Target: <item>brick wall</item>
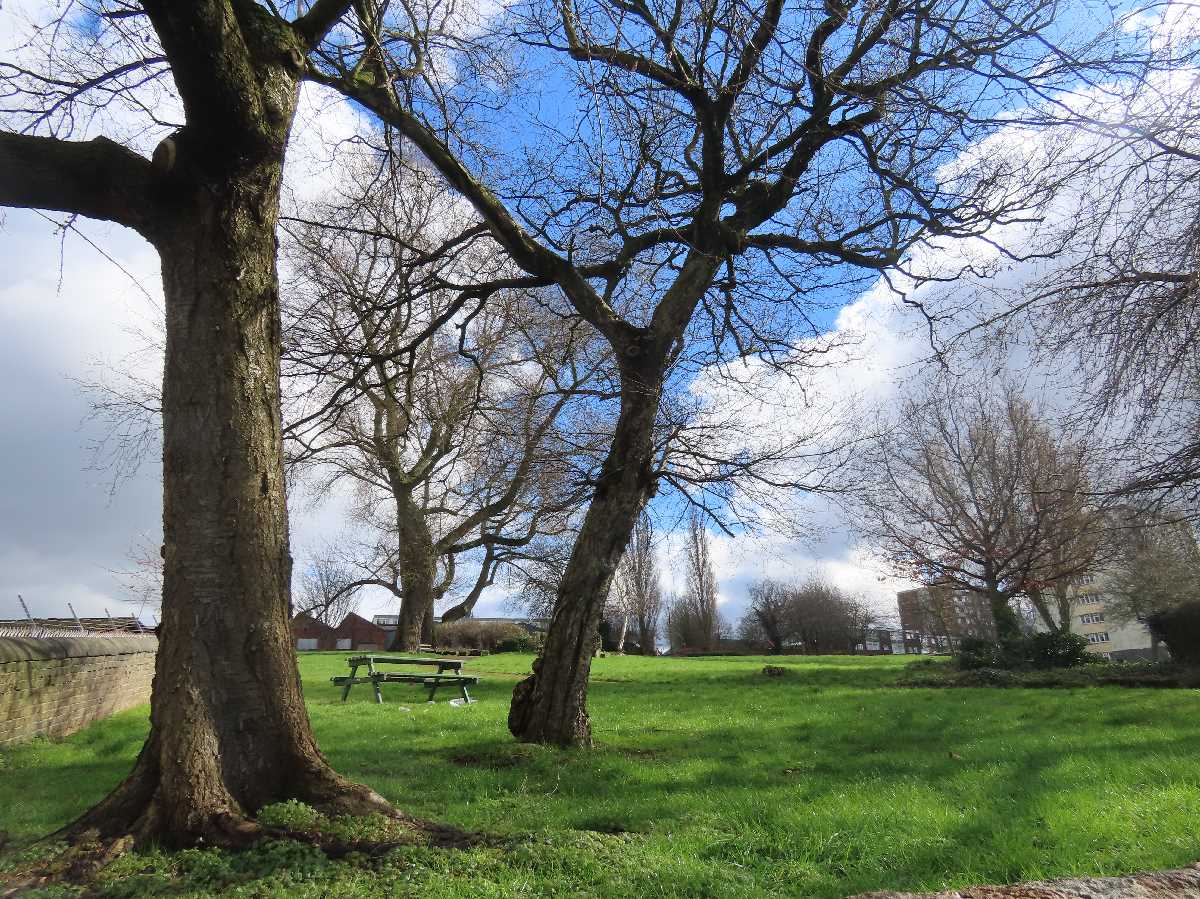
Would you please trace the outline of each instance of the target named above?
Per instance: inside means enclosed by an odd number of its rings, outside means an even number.
[[[98,637],[85,636],[38,639],[0,637],[0,744],[25,740],[40,734],[56,737],[65,736],[104,716],[149,701],[157,641],[153,636],[130,635]]]

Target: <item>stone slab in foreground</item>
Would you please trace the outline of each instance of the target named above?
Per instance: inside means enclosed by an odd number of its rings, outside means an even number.
[[[1020,884],[970,887],[933,893],[890,892],[886,891],[863,894],[852,899],[1200,899],[1200,862],[1184,868],[1167,871],[1142,873],[1113,878],[1074,878],[1032,882]]]

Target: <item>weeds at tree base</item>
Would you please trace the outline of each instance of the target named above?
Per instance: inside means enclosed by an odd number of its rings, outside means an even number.
[[[287,878],[304,880],[336,863],[377,871],[391,853],[411,848],[464,849],[489,843],[485,836],[406,817],[393,818],[380,814],[330,817],[303,803],[293,800],[264,807],[254,820],[261,835],[241,850],[212,847],[196,847],[170,852],[155,848],[135,852],[133,837],[102,840],[96,831],[86,832],[72,842],[39,843],[13,854],[0,869],[0,897],[19,896],[94,895],[112,897],[159,895],[161,887],[177,894],[181,880],[204,891],[223,891],[244,882],[287,872]],[[142,882],[148,893],[135,886]],[[122,883],[134,890],[128,893]]]

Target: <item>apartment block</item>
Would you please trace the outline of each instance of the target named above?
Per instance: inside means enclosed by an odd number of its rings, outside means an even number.
[[[1108,609],[1111,597],[1103,574],[1088,574],[1078,578],[1071,588],[1072,631],[1085,637],[1089,642],[1088,650],[1103,657],[1118,660],[1155,658],[1155,645],[1149,632],[1140,622],[1119,622],[1113,619]]]
[[[976,592],[955,588],[949,585],[934,585],[898,592],[897,597],[902,631],[929,640],[939,649],[952,650],[963,637],[995,638],[993,618],[986,597]]]

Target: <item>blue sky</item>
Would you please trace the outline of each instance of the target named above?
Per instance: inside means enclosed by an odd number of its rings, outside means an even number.
[[[113,493],[109,474],[91,469],[91,444],[104,433],[100,423],[86,421],[88,400],[74,381],[92,379],[97,359],[121,365],[140,344],[129,332],[156,314],[151,299],[159,294],[157,261],[151,248],[137,235],[115,226],[85,221],[64,237],[48,219],[30,211],[3,210],[0,240],[0,428],[0,617],[19,617],[18,592],[38,615],[62,616],[71,602],[81,615],[126,610],[114,569],[126,567],[126,552],[146,534],[157,540],[161,510],[160,471],[153,458]],[[735,620],[743,607],[747,583],[760,576],[797,577],[818,568],[850,587],[872,594],[882,606],[900,583],[887,581],[858,548],[834,507],[814,501],[802,512],[823,541],[713,538],[725,614]],[[902,310],[887,292],[878,288],[843,295],[823,316],[822,324],[863,338],[855,357],[844,370],[819,383],[829,396],[862,397],[884,408],[926,352],[920,320]],[[313,101],[289,157],[289,183],[310,192],[319,188],[321,165],[306,167],[325,137],[347,133],[362,123],[342,103],[328,109]],[[339,498],[314,507],[299,496],[292,506],[294,554],[299,561],[343,529]],[[361,612],[393,612],[390,594],[364,595]],[[503,614],[506,598],[495,590],[478,606],[478,614]],[[677,548],[669,535],[663,539],[663,569],[669,585]],[[2,21],[23,3],[0,10],[0,46],[8,46],[12,22]]]

